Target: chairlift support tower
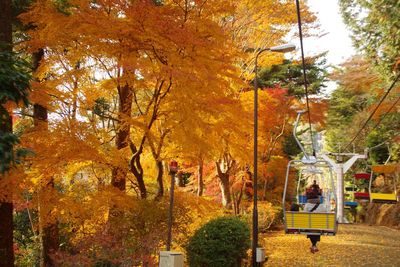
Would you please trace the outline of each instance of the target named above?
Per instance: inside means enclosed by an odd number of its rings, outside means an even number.
[[[368,150],[365,150],[364,154],[348,153],[335,153],[321,154],[320,156],[323,160],[327,162],[331,168],[336,174],[336,190],[337,219],[339,223],[345,223],[344,212],[344,175],[352,166],[358,159],[366,159]],[[304,148],[298,139],[296,135],[296,131],[301,115],[306,111],[298,111],[297,117],[293,131],[293,135],[298,145],[303,152],[304,156],[301,160],[304,164],[314,164],[318,161],[316,157],[308,155]],[[347,161],[343,163],[343,157],[351,157]],[[336,156],[336,161],[330,158],[329,156]]]
[[[334,153],[322,154],[321,156],[332,168],[336,175],[337,187],[336,185],[337,195],[337,219],[339,223],[346,223],[344,216],[344,175],[352,166],[358,159],[367,159],[367,149],[364,154],[346,153]],[[343,156],[351,157],[347,161],[343,163]],[[330,158],[329,155],[336,157],[336,161]]]

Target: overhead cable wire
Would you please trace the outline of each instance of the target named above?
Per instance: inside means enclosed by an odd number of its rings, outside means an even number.
[[[391,106],[383,115],[384,116],[381,116],[379,120],[375,125],[370,131],[371,132],[376,129],[379,125],[391,111],[399,102],[400,101],[400,97],[397,98],[397,99]]]
[[[344,148],[345,149],[349,147],[356,139],[360,134],[362,131],[366,126],[378,109],[387,96],[394,87],[400,77],[400,72],[392,83],[388,90],[387,90],[383,96],[380,100],[378,104],[372,112],[368,118],[361,127],[356,134],[352,139]]]
[[[311,119],[311,112],[309,104],[308,89],[308,84],[307,80],[305,64],[304,51],[303,45],[302,26],[299,0],[296,0],[297,15],[299,32],[300,42],[302,61],[302,65],[304,82],[306,98],[306,105],[308,113],[308,119],[312,148],[313,156],[317,155],[316,154],[314,144],[313,134],[312,130]]]

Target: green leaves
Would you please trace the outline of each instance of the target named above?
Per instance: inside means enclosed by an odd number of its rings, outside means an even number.
[[[94,114],[98,115],[98,116],[102,117],[106,116],[107,112],[109,112],[110,108],[110,105],[107,100],[103,97],[96,99],[95,102],[93,109]]]
[[[209,222],[199,229],[189,241],[187,248],[189,266],[194,267],[212,266],[217,267],[231,267],[240,266],[240,260],[246,257],[246,252],[250,245],[250,231],[248,225],[236,217],[220,217]]]
[[[305,95],[304,81],[301,63],[288,60],[285,60],[281,65],[274,65],[269,68],[265,68],[260,71],[259,80],[260,87],[274,88],[273,87],[279,86],[283,88],[287,88],[289,95],[295,96],[300,98]],[[308,89],[311,94],[315,94],[321,91],[325,86],[324,84],[327,80],[327,72],[324,67],[325,63],[325,59],[322,58],[323,54],[320,58],[312,58],[307,60],[306,66],[306,70],[308,85]]]
[[[14,150],[13,147],[19,143],[19,137],[12,133],[2,132],[0,130],[0,175],[6,172],[15,164],[19,164],[22,162],[23,158],[30,155],[34,153],[30,150],[22,148]]]
[[[20,163],[20,158],[28,152],[24,150],[14,151],[13,147],[19,142],[18,137],[12,133],[12,124],[10,116],[5,106],[5,104],[9,102],[20,103],[22,102],[25,106],[28,105],[29,82],[31,77],[28,63],[18,55],[15,52],[0,50],[0,174],[1,174],[9,170],[13,164]]]
[[[379,66],[382,73],[388,76],[392,75],[392,71],[398,71],[398,62],[400,55],[400,15],[400,5],[398,0],[373,0],[369,1],[361,0],[340,0],[340,6],[342,15],[346,24],[353,32],[352,37],[354,45],[362,52],[365,52],[370,61]]]
[[[17,54],[13,52],[0,50],[0,104],[4,104],[9,101],[13,102],[18,103],[22,102],[24,105],[28,105],[29,84],[31,77],[29,63]]]

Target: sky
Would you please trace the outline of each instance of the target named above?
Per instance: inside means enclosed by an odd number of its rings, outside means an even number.
[[[321,33],[322,37],[318,38],[304,38],[303,41],[305,57],[322,53],[327,51],[328,53],[326,57],[328,65],[338,65],[344,62],[357,52],[354,50],[350,37],[350,32],[346,27],[342,19],[339,9],[339,0],[307,0],[308,4],[312,12],[314,12],[318,18],[320,26],[319,32]],[[337,83],[330,81],[326,83],[327,87],[325,91],[328,95],[335,89],[337,88]],[[301,58],[300,46],[300,42],[298,38],[292,40],[288,40],[292,43],[295,44],[297,48],[296,57]],[[300,4],[304,3],[300,0]]]
[[[352,46],[351,40],[349,36],[350,32],[346,28],[340,14],[338,0],[307,0],[311,10],[316,13],[321,27],[321,32],[326,34],[322,37],[318,39],[314,38],[310,38],[303,40],[305,55],[312,54],[319,52],[328,51],[327,59],[329,64],[333,64],[337,65],[343,62],[351,56],[355,54],[355,50]]]

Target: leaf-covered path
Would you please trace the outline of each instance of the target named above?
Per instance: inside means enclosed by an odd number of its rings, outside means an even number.
[[[347,225],[340,225],[339,230],[337,235],[333,237],[321,237],[321,242],[317,244],[320,251],[315,254],[309,253],[310,241],[303,235],[285,235],[282,231],[269,233],[259,238],[264,241],[264,246],[269,257],[268,262],[263,266],[372,266],[400,266],[400,230],[391,229],[386,227],[351,224]]]

